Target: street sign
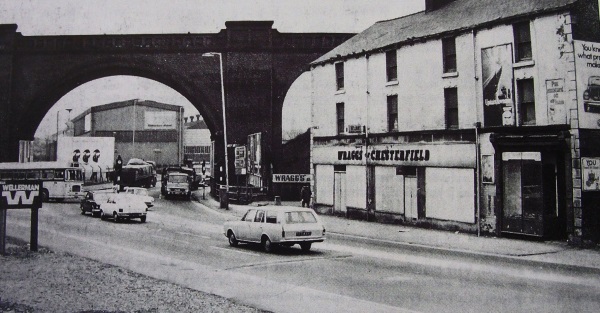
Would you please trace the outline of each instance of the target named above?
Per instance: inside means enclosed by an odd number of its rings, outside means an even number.
[[[309,183],[312,179],[312,175],[310,174],[273,174],[272,179],[273,183]]]
[[[41,194],[43,183],[38,180],[0,180],[0,254],[5,255],[6,239],[6,213],[8,209],[31,209],[30,251],[37,251],[38,235],[38,211],[42,206]]]

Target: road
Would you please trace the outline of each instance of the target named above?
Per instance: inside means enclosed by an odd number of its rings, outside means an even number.
[[[243,245],[233,248],[229,246],[221,226],[225,220],[237,218],[229,212],[213,210],[193,201],[177,200],[165,200],[158,198],[158,188],[152,188],[152,193],[157,199],[154,207],[150,209],[146,223],[135,221],[116,223],[80,214],[78,203],[45,203],[39,214],[39,244],[48,247],[130,269],[139,273],[236,300],[241,303],[276,312],[471,312],[492,311],[515,312],[563,312],[567,311],[600,312],[600,278],[597,272],[581,268],[537,267],[507,259],[447,253],[423,248],[408,248],[394,243],[338,234],[329,234],[327,242],[314,244],[311,251],[303,252],[297,247],[283,248],[272,254],[264,253],[259,246]],[[29,235],[29,210],[9,210],[7,220],[7,235],[27,240]]]

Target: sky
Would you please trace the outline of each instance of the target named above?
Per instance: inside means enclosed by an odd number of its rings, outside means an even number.
[[[216,33],[225,28],[225,21],[260,20],[274,21],[273,27],[281,32],[344,32],[359,33],[378,21],[395,18],[423,10],[425,0],[0,0],[0,24],[14,23],[18,25],[17,31],[25,35],[133,34],[192,33]],[[69,117],[74,117],[91,106],[137,98],[184,106],[187,116],[198,114],[194,107],[182,96],[168,87],[157,82],[138,77],[120,76],[99,79],[82,85],[61,98],[48,113],[38,128],[36,136],[43,136],[56,132],[57,118],[61,129]],[[310,99],[300,96],[307,87],[308,75],[303,75],[290,90],[284,104],[284,128],[308,129]],[[65,109],[72,109],[70,115]]]

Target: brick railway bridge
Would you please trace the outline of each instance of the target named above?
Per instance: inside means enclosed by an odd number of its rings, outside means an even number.
[[[33,140],[36,129],[48,111],[61,97],[82,84],[100,78],[117,75],[128,75],[148,78],[168,86],[185,96],[201,113],[216,143],[215,160],[223,160],[223,131],[219,58],[202,57],[203,52],[222,52],[226,106],[227,141],[231,144],[245,144],[247,135],[262,131],[265,164],[272,164],[276,171],[281,149],[282,110],[285,95],[292,84],[308,67],[309,63],[349,38],[354,34],[336,33],[281,33],[272,28],[273,21],[231,21],[225,23],[226,28],[215,34],[90,35],[24,36],[17,31],[17,24],[1,24],[0,30],[0,161],[18,161],[18,140]]]

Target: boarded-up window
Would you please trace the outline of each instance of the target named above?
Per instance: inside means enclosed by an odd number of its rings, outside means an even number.
[[[333,205],[333,193],[334,175],[333,165],[317,165],[315,170],[316,196],[316,202],[322,204],[329,205]]]
[[[474,182],[474,170],[461,168],[432,168],[430,167],[426,169],[426,196],[426,217],[436,219],[471,223],[475,223]]]
[[[375,167],[375,191],[376,211],[389,212],[401,214],[404,212],[404,176],[396,174],[396,167]]]
[[[366,170],[364,166],[346,166],[346,205],[349,207],[364,209],[366,208]]]

